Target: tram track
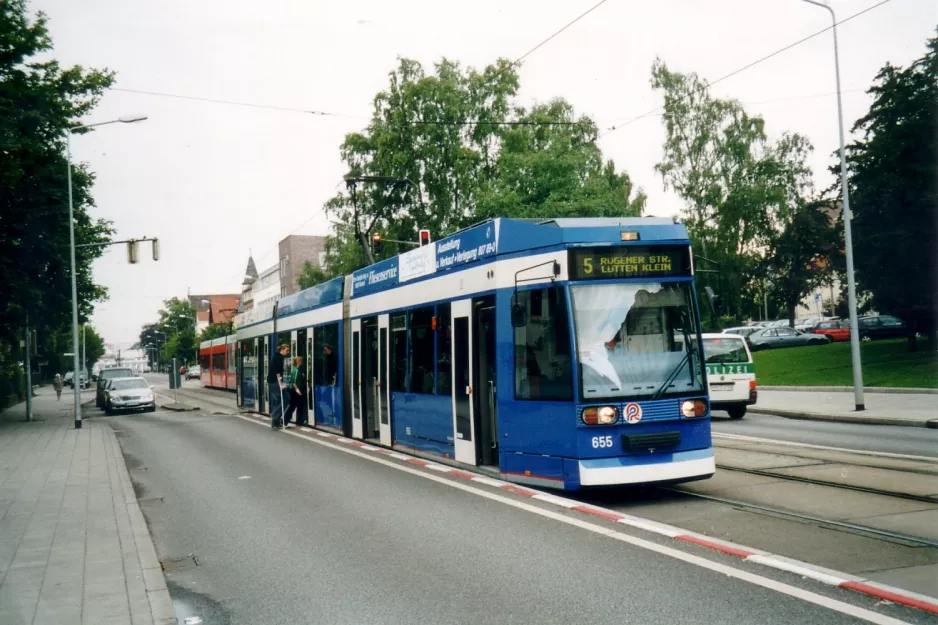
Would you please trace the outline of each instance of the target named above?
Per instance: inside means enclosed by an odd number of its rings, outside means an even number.
[[[804,477],[788,475],[766,470],[733,467],[717,464],[718,469],[780,479],[862,492],[927,503],[938,504],[938,496],[924,495],[917,495],[862,486]],[[851,465],[872,468],[881,468],[879,467],[868,467],[868,465]]]
[[[868,526],[841,521],[837,521],[762,505],[685,490],[679,487],[659,487],[660,490],[723,504],[745,511],[754,512],[816,525],[821,527],[884,539],[908,546],[938,548],[938,541],[916,536],[879,529]]]

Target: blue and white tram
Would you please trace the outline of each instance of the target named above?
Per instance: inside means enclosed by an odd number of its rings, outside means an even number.
[[[241,406],[266,413],[264,392],[247,392],[265,378],[264,367],[276,344],[288,343],[309,369],[309,424],[341,431],[352,438],[487,471],[514,482],[572,490],[581,487],[706,479],[716,471],[710,433],[710,414],[690,244],[685,226],[657,218],[493,220],[281,300],[271,317],[238,324]]]

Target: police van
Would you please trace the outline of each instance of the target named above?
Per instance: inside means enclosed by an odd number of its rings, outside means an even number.
[[[702,336],[711,405],[711,410],[725,410],[732,419],[742,419],[746,413],[747,407],[755,404],[757,400],[757,389],[752,357],[744,337],[732,334],[711,334],[707,333]]]

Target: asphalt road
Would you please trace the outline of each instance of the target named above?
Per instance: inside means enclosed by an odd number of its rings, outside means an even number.
[[[860,450],[938,457],[938,430],[900,426],[873,425],[788,419],[781,417],[750,412],[741,420],[733,421],[718,411],[712,421],[712,432],[751,436],[779,440]]]
[[[808,623],[817,624],[862,622],[840,612],[551,519],[231,417],[159,412],[111,418],[116,430],[181,617],[199,615],[207,625],[230,623],[418,624],[465,623],[617,623]],[[756,571],[739,561],[689,547],[687,551],[857,605],[924,622],[917,613],[876,606],[868,599],[779,572]]]

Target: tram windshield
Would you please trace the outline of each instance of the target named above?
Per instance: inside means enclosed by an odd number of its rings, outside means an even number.
[[[660,396],[704,389],[696,339],[697,323],[691,288],[688,283],[665,283],[650,282],[582,285],[571,286],[580,370],[582,400],[611,399],[641,396]]]

